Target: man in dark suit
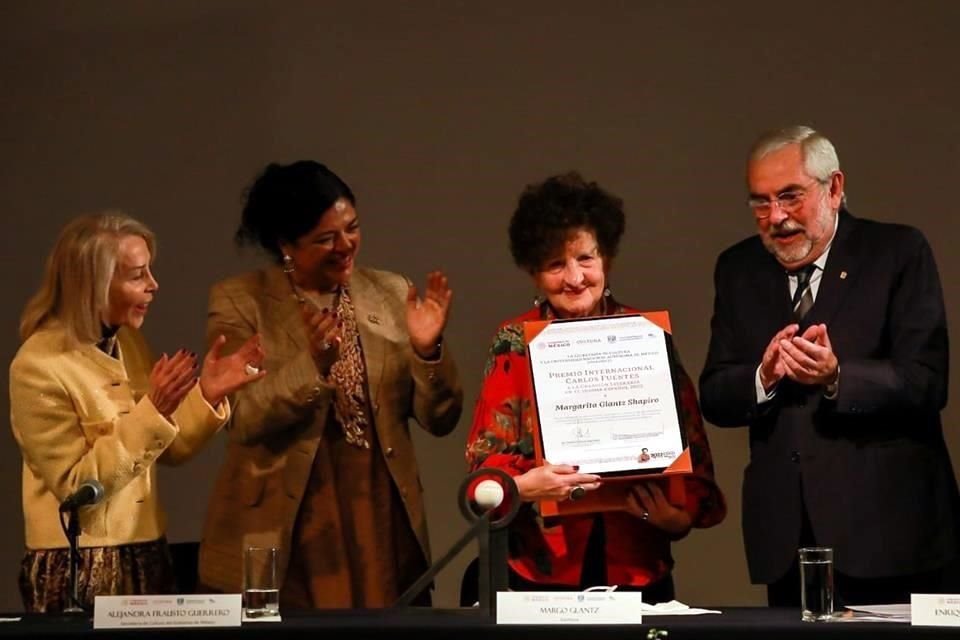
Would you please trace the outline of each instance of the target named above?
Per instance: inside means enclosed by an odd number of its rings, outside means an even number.
[[[799,605],[798,547],[820,545],[835,548],[836,589],[842,604],[908,602],[910,593],[940,591],[945,567],[957,553],[958,490],[941,430],[940,413],[947,399],[948,338],[941,286],[931,249],[918,229],[855,218],[844,208],[844,176],[831,141],[808,127],[794,127],[763,135],[750,152],[746,176],[758,233],[721,253],[716,265],[712,336],[700,386],[703,414],[719,427],[749,426],[751,456],[743,484],[743,532],[751,580],[767,586],[770,606]]]

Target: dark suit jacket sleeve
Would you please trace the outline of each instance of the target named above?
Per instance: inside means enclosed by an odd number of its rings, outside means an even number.
[[[948,378],[948,341],[945,312],[941,286],[932,250],[920,231],[907,228],[900,242],[890,250],[897,251],[898,266],[894,279],[890,284],[889,303],[887,308],[890,344],[885,357],[876,359],[862,358],[844,359],[842,352],[837,353],[840,364],[841,381],[834,409],[837,413],[863,415],[890,412],[907,412],[935,414],[946,405]]]
[[[703,414],[708,421],[720,427],[733,427],[746,425],[755,419],[758,413],[758,406],[756,398],[755,377],[759,362],[745,362],[742,358],[742,349],[738,348],[737,332],[744,329],[737,324],[734,315],[735,303],[732,298],[737,285],[733,280],[733,270],[727,255],[723,253],[718,260],[714,275],[715,294],[713,315],[711,321],[711,335],[706,363],[700,378],[700,397]]]

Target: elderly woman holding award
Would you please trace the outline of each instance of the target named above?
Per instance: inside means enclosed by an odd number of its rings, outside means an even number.
[[[465,455],[471,470],[495,466],[514,476],[524,506],[510,527],[510,587],[519,590],[576,590],[599,585],[618,585],[622,589],[642,589],[645,601],[656,602],[673,599],[671,542],[685,536],[692,527],[704,528],[718,524],[725,517],[725,501],[713,477],[713,466],[694,387],[673,353],[679,398],[679,418],[692,461],[692,473],[683,477],[685,497],[681,504],[673,504],[661,479],[626,480],[625,498],[619,508],[587,513],[565,514],[543,520],[536,503],[582,499],[607,481],[599,475],[581,472],[576,464],[535,463],[535,408],[524,331],[524,322],[633,314],[638,312],[614,300],[609,287],[609,274],[626,224],[621,200],[574,172],[527,187],[521,196],[509,226],[511,251],[517,265],[529,275],[539,292],[533,308],[499,326],[492,341]]]

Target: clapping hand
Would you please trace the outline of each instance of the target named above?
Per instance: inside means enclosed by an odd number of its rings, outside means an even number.
[[[342,337],[341,333],[342,321],[337,312],[325,308],[319,311],[312,303],[306,302],[301,306],[301,312],[307,331],[310,349],[319,372],[324,375],[329,374],[331,368],[338,358]]]
[[[452,297],[452,291],[449,287],[447,278],[441,271],[433,271],[428,274],[425,294],[423,298],[419,298],[415,285],[409,283],[406,308],[407,327],[412,347],[421,358],[430,358],[435,356],[437,347],[448,318]]]
[[[180,349],[172,357],[164,353],[152,369],[149,377],[151,389],[147,395],[159,413],[168,418],[176,411],[183,399],[192,388],[196,380],[196,354]]]
[[[225,397],[246,385],[265,376],[267,372],[261,368],[265,355],[258,333],[250,337],[233,355],[223,357],[219,354],[227,338],[221,335],[216,339],[204,359],[199,381],[204,398],[211,406],[217,406]]]
[[[799,326],[795,324],[790,324],[775,334],[768,344],[763,355],[759,371],[761,383],[767,393],[783,378],[788,374],[781,357],[781,341],[788,341],[795,336]]]
[[[825,324],[811,325],[802,335],[781,340],[780,347],[781,358],[787,377],[799,383],[809,385],[827,385],[836,381],[838,370],[838,361],[831,344]]]

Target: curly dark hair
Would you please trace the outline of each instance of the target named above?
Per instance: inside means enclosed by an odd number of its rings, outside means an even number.
[[[346,198],[351,204],[356,205],[356,198],[348,185],[325,165],[311,160],[303,160],[286,165],[270,163],[260,174],[246,192],[246,202],[242,212],[240,225],[234,237],[239,245],[258,245],[272,255],[277,262],[282,262],[281,243],[292,243],[313,229],[327,210],[340,198]]]
[[[587,182],[578,172],[571,172],[550,177],[538,184],[528,185],[521,195],[509,225],[510,250],[517,266],[531,273],[537,272],[543,264],[568,238],[572,232],[584,228],[594,233],[598,242],[600,254],[606,259],[614,258],[626,226],[622,200],[601,188],[596,182]]]

